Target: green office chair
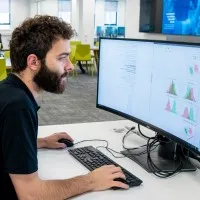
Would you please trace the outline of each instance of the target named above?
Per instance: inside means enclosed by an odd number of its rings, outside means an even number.
[[[6,60],[3,58],[1,58],[0,61],[0,81],[6,78],[7,77],[6,64]]]
[[[78,75],[76,68],[75,51],[76,53],[76,45],[71,45],[71,53],[69,57],[70,60],[73,65],[74,69],[73,67],[72,73],[74,77],[75,72],[77,77]]]
[[[77,40],[73,40],[71,41],[70,42],[70,46],[73,45],[81,44],[81,41]]]
[[[91,54],[90,45],[88,44],[77,44],[76,47],[75,56],[75,60],[78,61],[82,62],[86,62],[86,67],[89,72],[88,67],[88,62],[90,62],[90,69],[93,77],[94,69],[94,64],[92,62]]]
[[[6,51],[4,51],[4,57],[5,59],[9,59],[10,57],[10,51],[8,50]]]

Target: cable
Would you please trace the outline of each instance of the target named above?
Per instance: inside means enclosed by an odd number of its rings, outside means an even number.
[[[100,141],[103,142],[101,141],[106,142],[106,148],[107,148],[109,144],[107,140],[99,139],[90,139],[88,140],[84,140],[74,143],[74,145],[76,145],[83,142],[96,141]]]
[[[150,153],[151,151],[152,145],[153,147],[156,143],[160,142],[157,136],[153,138],[149,138],[147,144],[147,161],[148,165],[151,170],[153,174],[161,178],[167,178],[172,176],[180,172],[183,166],[183,162],[181,160],[180,163],[177,168],[173,171],[172,172],[168,172],[164,171],[161,169],[152,161]],[[152,139],[152,143],[151,141]]]
[[[143,147],[146,147],[147,145],[148,144],[140,146],[139,147],[129,148],[125,146],[125,140],[127,137],[129,133],[132,133],[130,132],[136,128],[134,127],[133,127],[129,129],[123,137],[122,140],[122,145],[125,150],[134,150],[139,149]],[[134,152],[128,153],[125,154],[127,155],[132,155],[139,156],[147,153],[147,152],[146,148],[144,151],[137,153],[132,153]],[[159,145],[155,146],[152,150],[152,151],[158,146]]]
[[[118,158],[120,158],[127,157],[125,156],[121,153],[114,150],[108,147],[109,144],[107,140],[99,139],[92,139],[90,140],[84,140],[74,143],[74,145],[84,142],[95,141],[101,141],[106,142],[106,146],[97,146],[96,149],[101,148],[105,148],[113,157]],[[112,152],[122,155],[124,156],[115,156]]]
[[[131,131],[135,129],[135,127],[133,127],[129,129],[125,134],[122,139],[122,145],[124,149],[129,150],[136,149],[134,148],[129,148],[125,147],[124,142],[125,144],[124,140],[125,142],[125,139]]]
[[[138,124],[138,130],[141,136],[142,136],[147,139],[151,138],[147,136],[142,133],[140,128],[140,124]]]
[[[199,163],[200,161],[200,156],[194,152],[192,151],[188,151],[188,157],[192,158],[198,161]]]
[[[127,157],[125,156],[121,153],[114,150],[108,147],[101,146],[97,146],[96,149],[101,148],[105,148],[113,157],[118,158],[122,158]],[[122,155],[123,156],[115,156],[112,152]]]
[[[167,178],[175,175],[180,172],[183,167],[183,163],[180,159],[180,163],[178,166],[174,171],[170,172],[168,172],[164,171],[157,166],[153,161],[151,157],[151,152],[156,148],[157,148],[160,142],[167,143],[169,143],[169,141],[164,141],[157,133],[155,137],[148,137],[143,134],[140,133],[142,136],[149,139],[148,140],[147,143],[148,144],[133,148],[129,148],[125,147],[125,140],[128,135],[131,131],[135,129],[135,127],[133,127],[129,129],[123,137],[122,140],[122,144],[124,149],[129,150],[135,150],[145,146],[147,147],[144,151],[137,153],[131,153],[133,152],[127,154],[127,152],[125,155],[112,149],[108,147],[109,145],[108,141],[106,140],[100,139],[96,139],[84,140],[74,143],[74,145],[84,142],[93,141],[97,141],[106,142],[106,146],[97,146],[96,149],[101,148],[105,148],[113,157],[118,158],[128,157],[128,155],[134,155],[139,156],[145,154],[147,154],[147,163],[152,173],[158,177],[163,178]],[[115,156],[113,153],[113,152],[119,154],[124,156]],[[182,153],[185,158],[185,156],[184,151],[182,148]],[[139,127],[139,123],[138,125],[138,128],[139,132],[141,132]],[[189,155],[189,152],[187,156],[189,160],[190,153]],[[200,160],[200,158],[198,158],[199,162]],[[195,156],[196,158],[197,159],[197,156]]]

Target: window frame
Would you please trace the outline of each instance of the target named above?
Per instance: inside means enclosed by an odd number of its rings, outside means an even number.
[[[116,10],[115,15],[115,23],[105,23],[105,17],[106,13],[111,13],[107,11],[106,11],[104,7],[104,25],[107,26],[117,26],[118,19],[117,18],[118,10]],[[118,0],[107,0],[103,1],[106,3],[107,2],[113,2],[117,3],[117,8],[118,6]]]

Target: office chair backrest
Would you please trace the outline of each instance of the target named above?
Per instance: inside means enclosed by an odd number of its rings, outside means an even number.
[[[78,61],[89,61],[91,60],[90,45],[88,44],[80,44],[76,45],[75,59]]]
[[[71,53],[69,57],[69,58],[73,65],[77,64],[76,63],[75,56],[76,49],[76,45],[71,45]]]
[[[70,41],[70,46],[74,45],[81,44],[81,41],[76,40],[78,41],[74,40],[71,40],[73,41]]]
[[[118,27],[118,36],[125,36],[125,27]]]
[[[0,61],[0,81],[6,78],[7,77],[6,64],[6,60],[3,58],[1,58]]]
[[[4,51],[4,57],[5,59],[9,59],[10,57],[10,51],[8,50],[6,51]]]

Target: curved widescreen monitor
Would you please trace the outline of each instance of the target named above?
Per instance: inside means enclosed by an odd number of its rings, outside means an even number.
[[[199,154],[200,150],[200,45],[196,44],[168,42],[164,41],[137,40],[131,39],[123,39],[101,38],[100,42],[99,63],[98,70],[97,107],[119,115],[125,118],[132,120],[153,130],[161,134],[195,152]]]

